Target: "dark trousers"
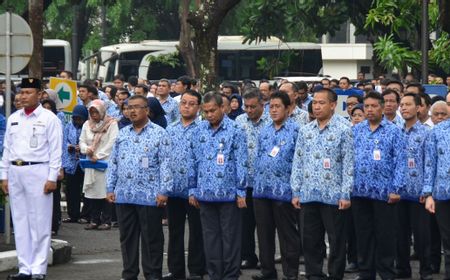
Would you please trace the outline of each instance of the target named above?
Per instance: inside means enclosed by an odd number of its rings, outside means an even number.
[[[204,248],[206,260],[207,271],[210,279],[213,280],[238,279],[240,271],[241,241],[241,213],[235,202],[200,202],[200,214],[203,233]]]
[[[253,200],[252,196],[253,190],[252,188],[248,188],[246,194],[246,200],[247,208],[242,209],[242,239],[241,256],[241,260],[246,260],[251,263],[258,264],[258,259],[255,252],[255,231],[256,227],[255,216],[253,206]]]
[[[76,221],[76,220],[80,219],[80,210],[82,191],[84,178],[84,174],[79,166],[78,166],[74,174],[65,174],[66,182],[66,192],[67,210],[69,218]]]
[[[433,268],[439,270],[441,265],[441,252],[442,246],[441,237],[439,229],[436,218],[436,215],[431,215],[430,218],[431,243],[431,263]]]
[[[322,203],[315,202],[303,204],[301,213],[302,217],[303,239],[303,250],[304,254],[306,275],[309,280],[320,279],[326,279],[327,275],[323,273],[323,254],[319,249],[324,242],[324,235],[326,230],[330,247],[328,263],[328,273],[330,278],[335,279],[342,279],[344,275],[346,260],[346,236],[347,232],[346,221],[349,214],[349,210],[339,210],[337,206],[324,204]]]
[[[167,204],[169,237],[168,252],[168,265],[169,271],[173,274],[174,278],[179,279],[186,278],[185,267],[184,239],[186,215],[187,216],[189,227],[188,256],[188,270],[191,275],[204,275],[206,271],[205,266],[205,260],[202,235],[202,230],[199,210],[189,204],[188,200],[186,199],[174,197],[170,197]]]
[[[91,219],[91,210],[90,201],[88,198],[84,197],[84,194],[82,194],[83,207],[82,207],[80,215],[80,218],[85,219],[88,221],[92,220]]]
[[[264,276],[273,277],[277,274],[274,261],[275,249],[275,229],[277,230],[279,239],[283,273],[287,278],[297,278],[299,266],[299,250],[300,244],[298,226],[298,211],[288,202],[279,201],[268,199],[254,199],[254,207],[258,239],[260,263],[261,265],[261,272]]]
[[[410,225],[414,238],[414,246],[420,262],[420,271],[421,278],[432,274],[431,267],[431,260],[430,256],[431,252],[430,225],[430,215],[423,205],[418,202],[406,201],[400,201],[397,206],[398,213],[397,236],[397,268],[400,273],[411,274],[410,257],[410,232],[408,229]]]
[[[394,264],[396,253],[396,205],[383,201],[364,198],[352,198],[352,211],[356,230],[359,272],[359,276],[363,279],[375,279],[376,271],[380,275],[381,279],[395,279],[395,273]]]
[[[111,213],[113,205],[113,204],[110,203],[105,200],[107,199],[96,199],[84,198],[89,201],[88,202],[90,210],[90,217],[91,223],[98,224],[96,225],[103,224],[111,224]]]
[[[353,216],[351,213],[351,209],[350,212],[347,216],[347,220],[346,224],[347,230],[347,262],[349,263],[353,263],[357,264],[358,260],[357,251],[357,240]]]
[[[436,201],[436,208],[435,206],[436,217],[440,231],[441,236],[444,250],[445,274],[445,279],[450,279],[450,199],[445,201]]]
[[[137,280],[139,272],[139,252],[141,251],[142,257],[141,262],[144,276],[146,280],[153,279],[162,279],[162,270],[164,243],[164,238],[162,226],[162,219],[163,209],[155,207],[129,204],[116,204],[117,215],[119,224],[120,240],[123,264],[122,278],[126,280]],[[139,245],[141,245],[141,250],[139,250]]]
[[[53,193],[53,200],[52,227],[52,231],[58,232],[61,222],[62,213],[61,212],[61,181],[57,181],[57,187],[55,191]]]

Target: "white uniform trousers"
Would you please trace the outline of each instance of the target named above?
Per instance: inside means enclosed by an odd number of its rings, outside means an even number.
[[[49,168],[48,164],[38,164],[29,166],[17,166],[11,165],[8,174],[9,193],[14,229],[15,241],[19,267],[19,272],[26,274],[47,274],[48,257],[51,243],[51,233],[53,198],[53,194],[44,194],[44,188],[49,172]]]

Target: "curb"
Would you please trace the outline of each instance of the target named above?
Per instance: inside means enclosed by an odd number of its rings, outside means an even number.
[[[72,248],[69,242],[62,240],[56,239],[52,239],[48,262],[49,265],[56,265],[65,263],[69,262],[71,258]],[[0,252],[0,272],[7,271],[17,268],[18,263],[16,250],[12,250],[10,251]]]

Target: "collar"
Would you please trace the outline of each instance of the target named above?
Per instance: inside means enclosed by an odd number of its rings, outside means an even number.
[[[40,103],[31,113],[32,114],[27,115],[25,112],[25,108],[22,108],[20,111],[21,116],[25,116],[30,117],[30,116],[35,115],[37,118],[41,114],[44,109]]]
[[[149,118],[147,123],[142,129],[139,133],[140,134],[146,130],[147,128],[148,127],[153,128],[155,124],[151,122],[151,121]],[[130,130],[128,131],[133,131],[134,133],[134,128],[132,122],[131,124],[128,129]]]
[[[209,122],[208,123],[208,129],[213,130],[215,134],[216,133],[220,130],[222,129],[226,129],[228,124],[231,120],[224,114],[224,116],[222,120],[216,130],[214,130]]]
[[[415,130],[417,130],[422,126],[422,122],[421,124],[420,120],[417,120],[415,124],[408,130],[406,130],[406,121],[403,125],[403,131],[408,132]]]
[[[335,125],[333,124],[337,121],[337,117],[336,113],[333,113],[332,117],[330,119],[323,129],[320,129],[319,127],[318,120],[316,119],[312,122],[312,126],[315,128],[317,128],[323,131],[324,130],[329,127]]]
[[[263,112],[257,122],[253,122],[248,116],[246,112],[245,117],[248,123],[251,123],[253,125],[258,125],[265,121],[268,117],[269,116],[263,113],[265,112]]]

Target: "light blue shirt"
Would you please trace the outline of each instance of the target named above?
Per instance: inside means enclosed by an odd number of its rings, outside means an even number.
[[[172,189],[173,185],[172,164],[171,156],[170,152],[172,147],[170,139],[165,129],[149,121],[140,133],[136,133],[132,125],[127,126],[120,130],[109,159],[107,171],[107,192],[110,193],[114,192],[116,197],[116,203],[122,203],[149,206],[156,206],[156,198],[158,194],[163,195],[167,195]]]
[[[297,140],[291,178],[291,183],[294,196],[299,198],[301,203],[318,202],[334,205],[338,205],[340,200],[350,200],[350,195],[353,187],[354,161],[353,133],[350,127],[345,123],[335,114],[324,128],[320,129],[318,122],[315,120],[300,129]]]
[[[236,123],[225,116],[217,129],[213,129],[208,121],[202,121],[196,129],[193,134],[191,145],[191,150],[189,174],[189,195],[196,197],[199,201],[214,202],[230,202],[236,200],[236,196],[245,197],[246,194],[248,165],[247,160],[247,144],[245,132]],[[219,158],[223,159],[222,163]]]
[[[253,198],[263,198],[290,202],[292,198],[292,194],[290,182],[290,178],[292,169],[292,163],[294,155],[296,142],[299,126],[293,119],[288,118],[282,126],[277,130],[273,122],[262,129],[261,133],[258,139],[258,150],[255,168],[256,172],[255,177],[255,186],[253,193]]]
[[[169,96],[165,102],[161,104],[166,114],[165,116],[168,124],[169,124],[178,120],[180,116],[179,109],[179,105],[177,101],[171,97]]]
[[[257,122],[253,122],[253,121],[249,119],[247,114],[242,114],[236,118],[235,122],[241,126],[245,130],[247,138],[248,152],[248,187],[254,188],[254,183],[255,169],[254,167],[257,154],[257,149],[258,137],[263,127],[264,127],[272,122],[271,118],[266,114],[262,114],[260,118]]]
[[[450,119],[448,119],[436,125],[431,129],[429,137],[426,142],[425,155],[425,172],[423,193],[432,193],[433,198],[437,200],[450,200]]]
[[[400,189],[399,193],[402,199],[418,202],[422,192],[424,181],[425,146],[425,142],[428,136],[428,129],[418,121],[407,131],[404,126],[403,130],[405,134],[407,143],[406,150],[406,155],[407,159],[405,163],[406,169],[405,179],[406,181],[405,187]]]
[[[300,109],[297,105],[292,113],[289,117],[299,124],[301,126],[306,125],[308,122],[309,124],[309,115],[307,111]]]
[[[81,154],[76,155],[75,151],[70,153],[68,150],[69,145],[75,146],[79,144],[79,139],[81,134],[82,128],[78,128],[74,126],[72,121],[65,126],[63,133],[63,137],[62,160],[62,166],[65,172],[69,174],[75,174],[80,158],[85,158],[85,155]]]
[[[188,198],[189,194],[188,191],[189,187],[188,182],[188,176],[189,160],[191,145],[191,141],[195,130],[198,126],[199,121],[195,121],[185,127],[180,120],[171,124],[166,128],[172,143],[171,156],[173,163],[174,184],[173,189],[168,195],[172,197]]]
[[[353,197],[364,197],[377,200],[387,201],[390,193],[398,194],[400,189],[405,183],[405,168],[406,156],[405,151],[406,143],[404,134],[399,127],[383,118],[380,124],[375,131],[371,131],[368,121],[366,120],[353,127],[355,155],[355,171]],[[377,153],[379,157],[379,161],[374,158]]]

